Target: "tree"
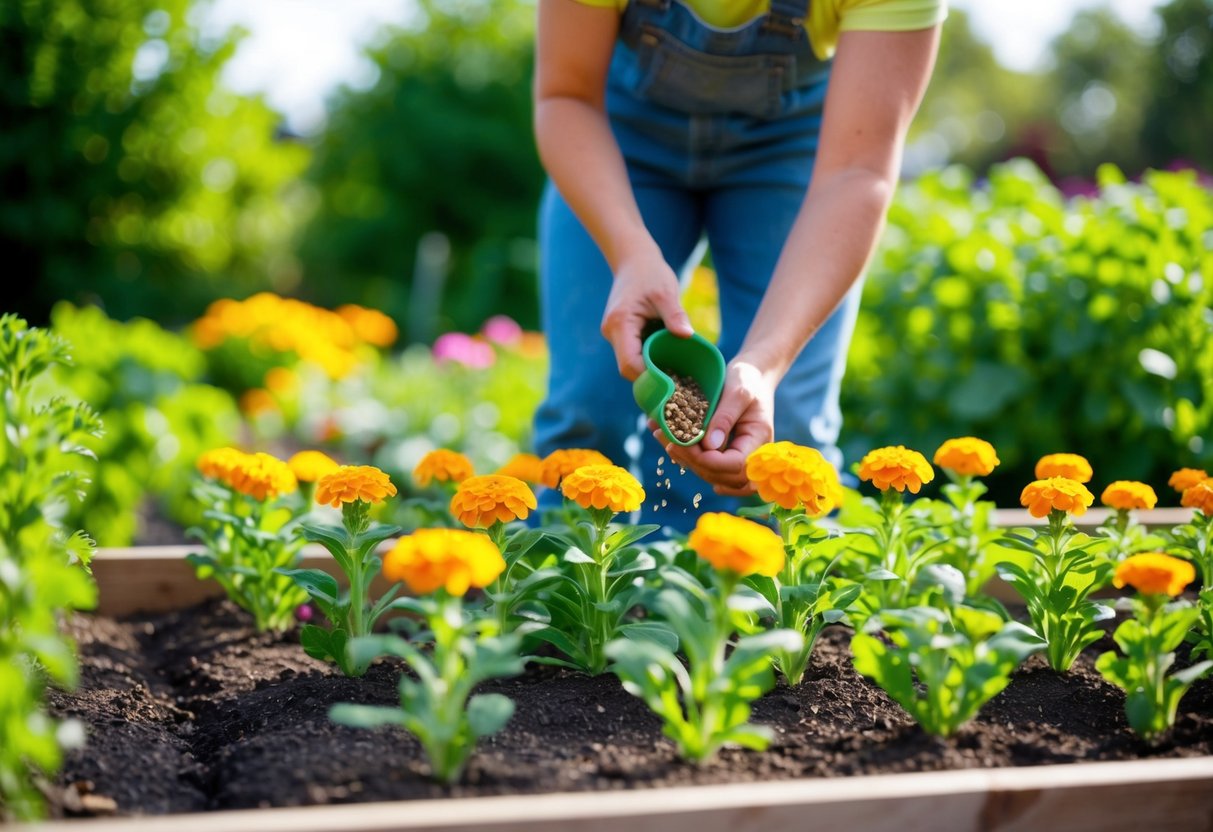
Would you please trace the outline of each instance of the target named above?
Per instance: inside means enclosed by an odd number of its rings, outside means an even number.
[[[1210,115],[1213,111],[1213,0],[1174,0],[1158,10],[1162,29],[1154,59],[1148,71],[1150,95],[1143,126],[1143,141],[1152,163],[1161,166],[1178,161],[1193,163],[1207,171],[1213,171],[1213,141],[1210,137]]]

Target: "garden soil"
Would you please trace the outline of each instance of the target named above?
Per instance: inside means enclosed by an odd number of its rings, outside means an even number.
[[[1104,760],[1213,754],[1213,680],[1198,681],[1181,704],[1177,727],[1168,739],[1152,747],[1134,738],[1125,724],[1122,692],[1104,682],[1093,667],[1094,656],[1111,644],[1107,637],[1081,657],[1071,673],[1059,676],[1035,656],[1017,671],[1011,685],[950,740],[927,737],[882,691],[853,672],[847,647],[849,631],[834,626],[823,633],[804,683],[794,687],[781,684],[755,704],[753,719],[774,727],[776,739],[765,753],[725,748],[713,762],[698,767],[680,762],[655,717],[610,674],[592,678],[562,669],[533,665],[520,677],[485,684],[481,690],[501,692],[517,702],[516,714],[501,734],[482,740],[460,785],[445,788],[428,780],[418,743],[401,729],[358,730],[335,725],[326,718],[330,706],[341,701],[395,705],[400,664],[379,663],[361,680],[348,680],[302,653],[295,634],[267,635],[253,633],[247,616],[226,601],[211,601],[185,611],[120,619],[77,617],[68,624],[81,649],[82,679],[77,692],[51,694],[54,714],[84,721],[89,735],[87,748],[69,754],[58,782],[48,788],[54,814],[147,814],[258,807],[586,790],[608,790],[948,769],[1054,764]]]

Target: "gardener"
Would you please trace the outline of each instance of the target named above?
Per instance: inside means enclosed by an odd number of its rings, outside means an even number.
[[[838,465],[839,387],[860,293],[859,277],[878,237],[896,183],[905,134],[930,76],[946,0],[717,0],[539,0],[535,116],[538,147],[550,180],[540,211],[541,297],[551,356],[550,390],[534,422],[540,454],[562,447],[594,447],[622,465],[636,458],[648,483],[664,455],[667,467],[646,502],[644,520],[688,528],[700,510],[728,510],[750,492],[743,468],[748,452],[775,437],[817,447]],[[690,336],[693,328],[680,304],[678,278],[705,234],[720,287],[721,349],[730,362],[724,392],[704,442],[691,448],[632,442],[639,414],[629,384],[642,371],[641,332],[647,320],[659,319],[677,335]],[[683,464],[712,486],[676,471]]]

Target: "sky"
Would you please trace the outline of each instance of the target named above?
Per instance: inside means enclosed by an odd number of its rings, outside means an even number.
[[[360,53],[381,25],[410,21],[411,0],[214,0],[200,20],[205,32],[237,24],[249,30],[249,34],[225,68],[225,82],[241,93],[264,93],[269,104],[285,114],[292,128],[308,134],[323,125],[325,96],[342,83],[357,87],[374,82],[373,70]],[[951,0],[950,6],[968,11],[978,35],[991,43],[1000,61],[1014,69],[1033,70],[1046,59],[1045,44],[1064,29],[1077,10],[1107,4],[1128,22],[1148,32],[1153,10],[1163,0]]]

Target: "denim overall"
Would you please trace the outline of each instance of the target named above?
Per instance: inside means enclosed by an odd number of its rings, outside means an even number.
[[[731,30],[710,27],[677,0],[631,0],[625,9],[607,80],[606,107],[645,224],[674,271],[684,270],[705,234],[719,282],[721,315],[720,347],[727,360],[736,354],[756,312],[806,192],[814,163],[830,66],[814,56],[803,24],[809,0],[774,0],[770,13]],[[548,394],[535,417],[535,448],[541,456],[561,447],[594,447],[638,476],[648,493],[639,520],[688,530],[702,511],[734,511],[739,501],[714,495],[710,486],[688,470],[683,476],[650,435],[632,398],[630,384],[619,375],[611,347],[598,331],[613,277],[602,254],[550,181],[540,207],[539,227],[542,316],[550,347],[551,371]],[[798,357],[776,392],[775,437],[818,448],[838,466],[839,388],[861,289],[856,286]],[[558,505],[561,496],[547,491],[540,507]],[[810,263],[804,279],[813,280]]]

